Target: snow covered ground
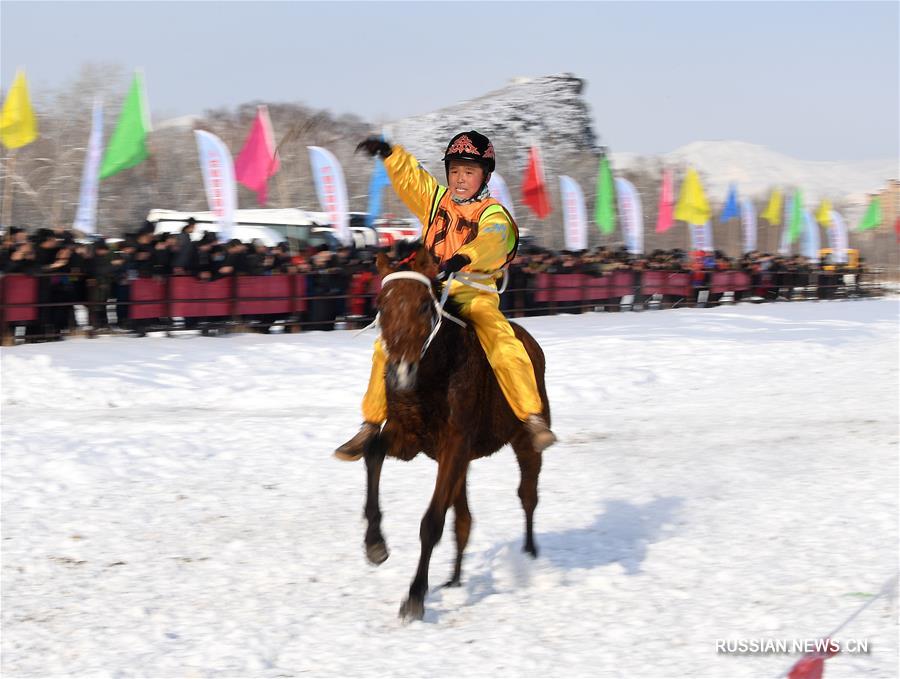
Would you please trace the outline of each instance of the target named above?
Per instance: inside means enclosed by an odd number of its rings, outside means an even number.
[[[549,393],[560,443],[546,452],[535,531],[541,554],[534,562],[520,553],[523,525],[514,455],[507,449],[472,466],[469,486],[474,525],[460,590],[435,589],[450,573],[454,545],[449,527],[433,559],[425,621],[403,626],[396,617],[418,559],[418,524],[431,492],[436,465],[427,459],[385,463],[381,504],[391,558],[377,569],[366,564],[362,548],[364,465],[337,462],[329,452],[356,430],[373,337],[354,338],[351,332],[135,339],[118,337],[13,347],[2,351],[2,669],[4,676],[447,676],[778,677],[798,656],[717,654],[716,639],[812,639],[829,633],[897,571],[898,555],[898,302],[893,300],[751,305],[717,309],[550,317],[523,320],[547,353]],[[897,677],[897,602],[881,598],[836,637],[869,641],[870,654],[837,656],[826,663],[826,677]]]

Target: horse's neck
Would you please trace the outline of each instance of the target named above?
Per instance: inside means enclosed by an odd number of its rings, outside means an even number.
[[[428,370],[433,369],[442,369],[453,370],[460,362],[469,348],[468,346],[474,334],[470,332],[468,326],[464,328],[451,321],[445,319],[440,329],[422,360],[422,367]]]

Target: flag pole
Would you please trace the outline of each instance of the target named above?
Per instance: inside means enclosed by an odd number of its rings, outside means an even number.
[[[7,159],[5,165],[2,216],[0,216],[0,224],[7,228],[10,224],[12,211],[12,189],[11,176],[15,170],[17,154],[17,149],[12,149]]]

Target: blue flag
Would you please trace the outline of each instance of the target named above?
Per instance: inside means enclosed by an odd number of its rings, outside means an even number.
[[[726,203],[720,218],[721,221],[726,221],[731,218],[736,218],[740,216],[740,212],[738,204],[737,192],[733,183],[730,187]]]
[[[368,192],[368,200],[367,215],[365,219],[365,226],[372,227],[375,221],[381,212],[382,195],[384,187],[390,183],[384,164],[382,159],[376,157],[373,171],[370,180]]]

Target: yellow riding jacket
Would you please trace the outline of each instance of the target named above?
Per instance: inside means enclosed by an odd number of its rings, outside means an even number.
[[[466,255],[471,261],[463,270],[473,272],[496,272],[505,267],[515,256],[519,239],[517,226],[508,211],[492,197],[462,205],[454,202],[447,187],[440,185],[436,178],[421,167],[414,156],[398,145],[393,145],[391,155],[383,161],[388,175],[397,194],[423,225],[422,242],[441,264],[456,254]]]

